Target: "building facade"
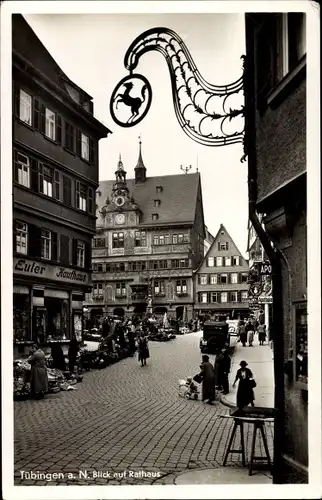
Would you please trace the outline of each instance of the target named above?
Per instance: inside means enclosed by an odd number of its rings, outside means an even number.
[[[54,340],[66,342],[74,331],[81,338],[84,294],[91,288],[91,241],[95,231],[95,192],[98,185],[98,141],[109,134],[109,130],[93,117],[93,99],[65,75],[21,15],[12,15],[13,138],[13,307],[15,352],[21,354],[29,343],[38,342],[43,346]]]
[[[250,220],[249,222],[248,227],[248,241],[247,250],[249,258],[248,260],[250,277],[249,282],[249,307],[252,312],[260,321],[266,325],[266,329],[269,339],[270,337],[270,329],[272,322],[272,304],[273,300],[272,295],[272,268],[270,262],[254,228]],[[255,294],[253,293],[254,289],[257,285],[258,292]],[[262,221],[262,216],[259,216],[259,220]]]
[[[92,294],[88,295],[86,304],[92,324],[100,320],[105,315],[131,316],[135,314],[143,315],[147,312],[162,316],[166,311],[169,317],[181,319],[191,319],[193,314],[193,271],[199,264],[203,256],[205,235],[200,174],[184,174],[155,177],[147,177],[142,155],[140,142],[139,156],[134,179],[128,179],[121,158],[118,163],[114,181],[106,181],[100,182],[97,198],[97,230],[93,245],[93,287]]]
[[[308,389],[307,274],[306,154],[306,24],[305,14],[300,12],[273,14],[246,14],[247,75],[245,82],[246,126],[249,178],[252,184],[250,196],[250,206],[263,216],[262,222],[270,242],[276,250],[277,258],[272,260],[276,269],[274,279],[279,281],[280,286],[273,286],[273,316],[280,318],[274,332],[275,398],[279,420],[275,428],[274,482],[279,483],[307,482],[308,478]]]
[[[195,312],[200,316],[211,316],[211,317],[224,315],[230,319],[244,318],[249,314],[248,295],[248,275],[249,269],[248,265],[224,226],[221,224],[216,236],[197,270],[194,274],[195,288]]]

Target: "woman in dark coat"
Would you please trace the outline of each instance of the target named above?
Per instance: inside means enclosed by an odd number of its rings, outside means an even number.
[[[64,371],[66,370],[66,366],[65,357],[62,348],[59,344],[54,344],[51,349],[51,356],[53,361],[52,366],[54,368],[59,370]]]
[[[250,404],[253,408],[255,398],[252,383],[253,375],[250,369],[245,367],[248,365],[246,361],[241,361],[240,364],[241,368],[237,370],[236,376],[233,385],[234,388],[238,379],[239,383],[237,393],[237,408],[242,409]]]
[[[69,363],[69,372],[73,373],[76,362],[77,355],[78,349],[78,344],[75,333],[74,335],[73,333],[70,341],[68,353]]]
[[[28,361],[31,364],[30,389],[33,396],[38,399],[42,398],[48,390],[48,374],[46,366],[45,355],[43,351],[36,346],[33,347],[34,351]]]
[[[141,366],[146,365],[146,359],[149,358],[148,340],[147,339],[142,331],[141,335],[138,340],[138,359],[140,363],[141,361]]]
[[[200,366],[201,370],[200,374],[199,374],[202,379],[202,401],[206,402],[211,405],[215,398],[215,375],[213,365],[209,361],[209,356],[203,354],[202,358],[202,362]]]

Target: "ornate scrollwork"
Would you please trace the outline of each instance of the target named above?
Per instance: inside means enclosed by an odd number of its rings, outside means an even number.
[[[148,30],[144,32],[132,42],[125,55],[124,64],[131,76],[138,65],[140,57],[147,52],[155,50],[163,54],[166,60],[170,74],[174,107],[176,115],[180,125],[186,134],[195,141],[206,146],[220,146],[244,142],[244,119],[241,120],[240,130],[229,130],[229,125],[233,121],[244,116],[244,105],[232,105],[233,98],[242,93],[243,89],[244,75],[231,84],[221,86],[211,84],[205,80],[198,70],[186,45],[177,33],[167,28],[160,27]],[[244,56],[242,56],[243,62],[244,69]],[[124,126],[130,126],[127,122]]]

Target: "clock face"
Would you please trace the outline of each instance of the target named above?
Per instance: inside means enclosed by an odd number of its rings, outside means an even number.
[[[118,196],[115,200],[115,204],[120,207],[124,205],[125,201],[124,197],[122,196]]]
[[[115,222],[118,224],[123,224],[125,220],[125,218],[124,214],[117,214],[115,217]]]

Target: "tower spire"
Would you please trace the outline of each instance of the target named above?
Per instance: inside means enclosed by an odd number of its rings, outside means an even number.
[[[137,164],[134,170],[135,170],[135,183],[144,183],[146,179],[146,168],[143,161],[142,154],[142,146],[141,133],[138,138],[139,138],[139,154]]]

